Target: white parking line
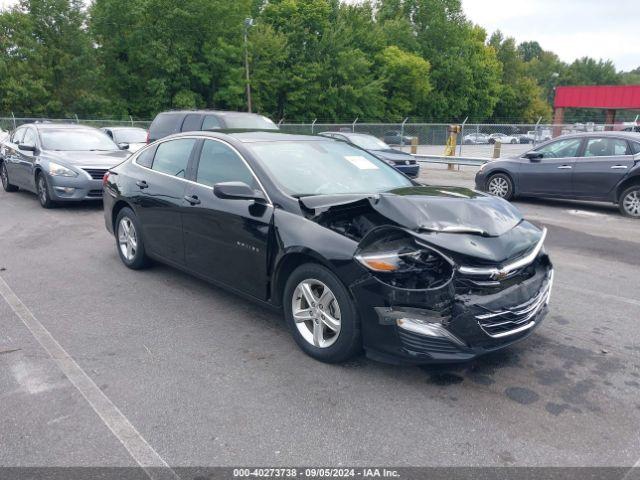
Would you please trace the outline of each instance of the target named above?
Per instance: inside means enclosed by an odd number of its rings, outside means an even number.
[[[64,374],[83,396],[99,417],[126,449],[133,458],[145,471],[152,480],[168,479],[179,479],[177,475],[152,447],[147,442],[117,407],[99,388],[38,320],[11,289],[0,275],[0,294],[40,344],[57,364]]]

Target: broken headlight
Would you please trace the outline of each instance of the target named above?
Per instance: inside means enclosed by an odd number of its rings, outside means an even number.
[[[434,249],[417,243],[413,237],[397,229],[382,229],[371,233],[362,241],[355,257],[357,261],[373,273],[380,280],[389,285],[400,288],[420,290],[440,288],[449,283],[453,276],[454,269],[453,262]]]

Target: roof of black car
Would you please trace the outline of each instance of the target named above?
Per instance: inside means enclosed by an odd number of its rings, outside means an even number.
[[[197,132],[204,134],[211,134],[211,136],[217,136],[216,133],[228,135],[244,143],[290,141],[326,141],[327,137],[323,137],[308,135],[300,135],[277,132],[278,131],[248,130],[215,130],[213,131],[209,131]]]

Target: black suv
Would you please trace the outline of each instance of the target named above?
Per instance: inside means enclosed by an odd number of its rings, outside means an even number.
[[[178,111],[162,112],[156,116],[150,127],[148,141],[152,142],[172,134],[191,131],[232,129],[273,130],[278,130],[278,126],[267,117],[257,114],[242,112],[234,112],[207,110],[196,111],[190,110],[188,111]]]

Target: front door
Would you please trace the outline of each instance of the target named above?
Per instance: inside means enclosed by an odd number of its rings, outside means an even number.
[[[16,185],[21,186],[35,192],[35,168],[37,157],[36,152],[24,150],[17,148],[15,154],[17,162],[14,165],[15,171],[14,176]],[[26,128],[25,135],[20,143],[23,145],[27,145],[33,147],[37,147],[37,134],[33,128]]]
[[[561,196],[571,196],[573,191],[572,184],[572,173],[576,160],[580,153],[583,138],[570,138],[555,141],[539,148],[534,151],[542,154],[542,158],[534,160],[522,159],[519,175],[518,193],[523,195],[530,194]]]
[[[261,299],[267,299],[267,260],[269,232],[274,208],[270,204],[252,200],[219,198],[212,193],[214,184],[224,182],[243,182],[256,189],[260,187],[254,175],[237,152],[226,143],[215,140],[205,140],[194,167],[196,183],[190,183],[187,188],[183,218],[186,259],[187,266],[201,275],[229,286],[239,291]]]
[[[583,156],[576,161],[573,171],[573,186],[576,197],[599,199],[606,199],[611,191],[634,165],[634,157],[626,139],[605,137],[595,137],[587,139]]]
[[[135,202],[143,231],[145,246],[151,253],[178,264],[184,265],[184,246],[181,211],[184,205],[184,198],[188,182],[186,181],[188,164],[195,146],[198,140],[194,138],[182,138],[163,142],[158,145],[150,168],[140,166],[140,173],[135,187],[139,193],[135,198]]]

